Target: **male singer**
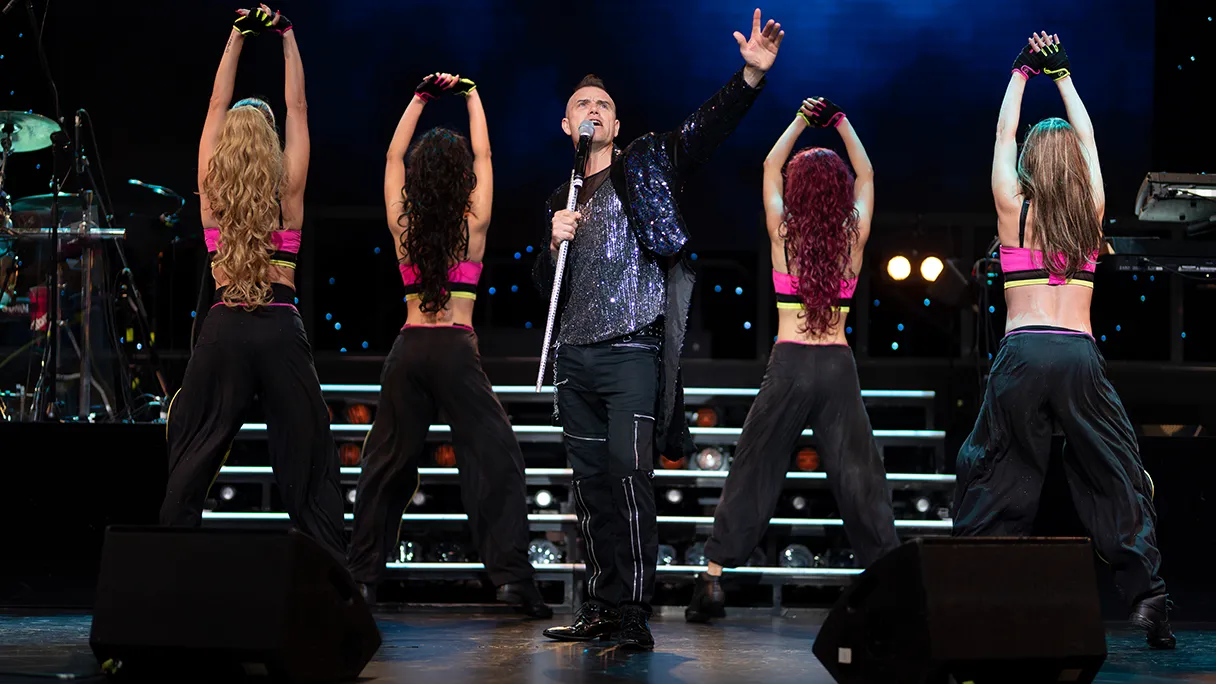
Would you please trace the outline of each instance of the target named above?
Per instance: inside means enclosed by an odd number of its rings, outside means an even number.
[[[587,565],[586,598],[572,625],[547,628],[544,635],[555,640],[584,641],[616,635],[621,646],[650,650],[655,645],[648,626],[658,548],[656,515],[651,482],[656,453],[678,458],[695,451],[684,417],[678,364],[694,277],[684,257],[687,234],[675,197],[689,173],[701,165],[731,133],[759,94],[784,34],[772,19],[761,30],[761,10],[755,9],[750,39],[734,33],[746,66],[673,132],[643,135],[621,151],[614,144],[620,126],[613,100],[598,77],[585,76],[568,100],[561,128],[578,145],[580,123],[591,121],[595,127],[576,212],[565,210],[568,183],[555,191],[548,204],[550,225],[534,269],[536,283],[548,302],[561,242],[570,241],[561,291],[554,357],[555,409],[574,474],[573,488]]]

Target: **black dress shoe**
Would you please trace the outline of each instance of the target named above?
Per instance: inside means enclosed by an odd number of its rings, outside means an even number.
[[[620,611],[595,601],[588,601],[581,607],[576,615],[574,623],[568,626],[557,626],[546,629],[543,633],[546,637],[561,641],[589,641],[597,638],[607,640],[621,628],[621,615]]]
[[[698,576],[692,598],[685,612],[686,621],[696,623],[708,623],[711,618],[722,618],[726,616],[724,608],[725,600],[725,595],[720,582],[721,578],[704,573]]]
[[[1147,642],[1152,649],[1170,650],[1176,648],[1176,639],[1171,630],[1168,613],[1171,605],[1167,595],[1162,594],[1140,600],[1135,605],[1129,618],[1130,622],[1134,625],[1145,630]]]
[[[649,613],[640,607],[636,606],[627,606],[621,609],[621,623],[618,635],[618,643],[620,647],[642,650],[652,650],[654,646],[654,640],[647,623]]]
[[[516,610],[532,618],[547,619],[553,617],[553,611],[544,601],[535,583],[530,581],[511,582],[498,587],[497,594],[497,600],[514,606]]]

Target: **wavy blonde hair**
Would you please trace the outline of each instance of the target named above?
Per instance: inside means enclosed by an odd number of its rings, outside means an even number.
[[[1035,205],[1034,229],[1038,248],[1046,255],[1060,255],[1055,258],[1045,258],[1044,267],[1055,276],[1070,277],[1092,260],[1093,253],[1100,249],[1102,240],[1101,220],[1095,200],[1087,158],[1075,130],[1066,120],[1052,117],[1041,121],[1029,130],[1024,142],[1017,166],[1018,180],[1023,197]]]
[[[229,281],[222,298],[225,305],[234,308],[242,305],[247,311],[271,302],[270,261],[273,250],[271,235],[278,225],[280,191],[286,186],[285,170],[279,136],[273,126],[269,106],[243,101],[228,112],[205,176],[204,190],[219,228],[221,245],[212,267],[222,268]]]

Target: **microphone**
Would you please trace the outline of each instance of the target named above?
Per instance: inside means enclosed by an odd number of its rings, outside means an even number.
[[[7,15],[17,3],[17,0],[9,0],[9,2],[4,6],[2,11],[0,11],[0,14]]]
[[[580,185],[585,172],[586,164],[590,151],[590,143],[595,131],[595,124],[589,120],[584,120],[578,128],[579,140],[575,160],[574,175],[578,180]]]

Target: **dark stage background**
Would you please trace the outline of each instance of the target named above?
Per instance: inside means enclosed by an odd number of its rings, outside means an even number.
[[[1148,170],[1203,171],[1214,139],[1196,104],[1211,76],[1211,11],[1179,3],[1033,0],[1011,5],[934,0],[859,2],[771,2],[763,15],[781,20],[788,34],[764,94],[733,136],[686,190],[684,202],[702,275],[693,313],[692,357],[755,359],[765,356],[775,330],[759,221],[760,162],[804,96],[825,95],[843,106],[863,138],[877,170],[878,213],[867,261],[872,276],[892,253],[956,257],[967,268],[993,235],[989,171],[994,121],[1012,60],[1030,31],[1043,28],[1060,34],[1072,58],[1076,83],[1095,121],[1107,185],[1109,233],[1143,229],[1131,214],[1137,186]],[[477,80],[490,120],[496,177],[494,220],[476,320],[485,356],[536,356],[545,307],[529,285],[530,245],[542,235],[541,203],[568,173],[570,146],[558,126],[570,88],[587,71],[603,76],[618,103],[624,143],[643,132],[673,128],[741,65],[731,31],[747,31],[752,5],[723,2],[378,2],[286,2],[281,7],[294,21],[306,68],[313,149],[300,292],[302,309],[318,353],[385,354],[405,314],[381,206],[382,153],[416,82],[432,70],[458,71]],[[153,313],[158,347],[169,356],[186,348],[201,258],[195,182],[197,142],[214,73],[234,11],[229,3],[115,4],[35,1],[64,114],[88,108],[119,219],[131,230],[126,248]],[[975,322],[959,318],[960,308],[986,313],[972,298],[954,306],[922,304],[925,288],[874,277],[865,335],[853,335],[860,356],[961,358],[977,346],[962,339]],[[1095,325],[1111,358],[1170,359],[1173,340],[1165,338],[1167,283],[1104,277],[1095,302]],[[0,107],[53,115],[53,104],[38,65],[27,19],[19,2],[0,22]],[[282,112],[282,62],[278,36],[271,34],[246,42],[235,96],[264,95]],[[50,152],[17,155],[11,163],[9,190],[14,197],[47,192]],[[168,186],[189,197],[179,225],[167,229],[154,217],[172,206],[125,182],[129,177]],[[1064,112],[1050,80],[1036,78],[1028,89],[1021,124]],[[464,108],[458,100],[429,105],[421,125],[466,128]],[[1209,361],[1203,326],[1196,319],[1185,344],[1186,358]],[[841,148],[835,134],[810,131],[800,142]],[[1211,303],[1207,292],[1186,290],[1189,310]]]

